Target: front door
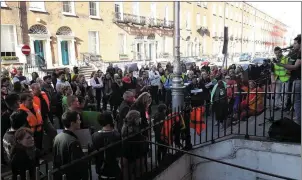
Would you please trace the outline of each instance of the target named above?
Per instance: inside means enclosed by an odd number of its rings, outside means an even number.
[[[65,65],[69,65],[69,52],[68,45],[68,41],[61,41],[61,48],[62,60],[62,64]]]
[[[34,43],[34,50],[35,54],[41,56],[43,59],[44,57],[44,50],[43,41],[41,40],[35,40]]]

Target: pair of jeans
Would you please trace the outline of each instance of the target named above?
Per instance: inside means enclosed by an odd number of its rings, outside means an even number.
[[[287,98],[288,94],[285,94],[288,92],[289,82],[283,82],[279,80],[276,80],[275,89],[275,102],[274,107],[275,105],[280,108],[285,108],[285,106],[287,103]]]

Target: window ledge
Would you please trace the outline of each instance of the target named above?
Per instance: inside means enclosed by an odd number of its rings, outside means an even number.
[[[90,15],[89,18],[94,19],[101,20],[102,18],[98,16],[94,16]]]
[[[71,16],[76,17],[77,15],[75,13],[63,12],[61,13],[66,16]]]
[[[47,12],[45,9],[41,9],[29,7],[30,12],[31,11],[38,12],[48,13]]]

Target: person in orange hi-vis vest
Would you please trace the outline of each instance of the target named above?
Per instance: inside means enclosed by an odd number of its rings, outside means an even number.
[[[163,124],[163,126],[161,132],[161,139],[168,144],[171,145],[173,144],[173,140],[174,140],[178,141],[176,137],[176,136],[180,136],[180,131],[179,132],[179,134],[175,133],[178,129],[182,131],[185,127],[183,116],[177,112],[175,112],[173,113],[168,115],[166,119]],[[178,145],[181,145],[177,143],[179,142],[174,142]]]
[[[203,130],[204,130],[206,126],[203,120],[203,116],[205,111],[205,109],[202,105],[202,107],[195,108],[191,111],[190,116],[190,128],[196,129],[195,130],[198,135],[200,135]]]
[[[37,106],[39,108],[43,123],[43,129],[46,133],[48,142],[52,144],[53,140],[57,134],[57,132],[55,128],[53,126],[49,119],[50,106],[50,102],[46,93],[42,91],[41,92],[41,87],[39,83],[33,83],[31,86],[33,97],[33,106]],[[50,148],[49,150],[51,150]]]
[[[43,122],[40,109],[39,108],[37,105],[33,104],[33,98],[31,94],[27,93],[26,94],[22,94],[20,100],[21,103],[19,107],[19,110],[23,110],[24,111],[28,114],[27,119],[28,125],[31,130],[34,134],[35,144],[37,148],[42,149],[43,131]]]

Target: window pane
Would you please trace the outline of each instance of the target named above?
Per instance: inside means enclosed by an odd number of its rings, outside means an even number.
[[[89,2],[90,14],[92,16],[97,16],[97,12],[96,7],[97,9],[96,4],[96,2]]]
[[[44,2],[30,2],[30,7],[33,8],[43,10],[44,8]]]
[[[93,31],[89,31],[89,52],[92,53],[96,54],[97,52],[97,32]]]
[[[63,2],[63,12],[66,12],[71,13],[71,2],[65,2],[67,1]]]
[[[14,33],[13,26],[11,25],[1,25],[1,55],[4,54],[7,56],[15,56],[15,44]]]

